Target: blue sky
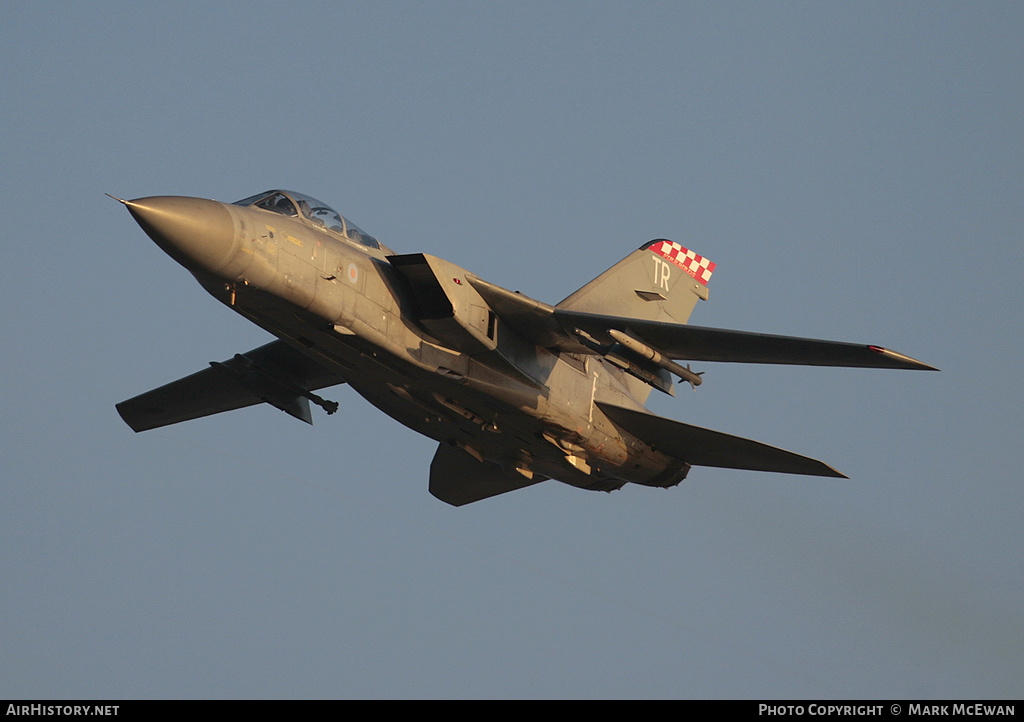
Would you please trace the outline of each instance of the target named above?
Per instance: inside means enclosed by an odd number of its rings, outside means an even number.
[[[0,32],[0,121],[7,206],[0,325],[4,363],[0,386],[0,696],[19,698],[250,697],[1019,697],[1024,691],[1022,315],[1024,159],[1024,6],[1018,3],[545,3],[24,3],[7,6]],[[210,299],[186,272],[158,250],[107,192],[126,198],[171,193],[233,200],[276,186],[320,197],[399,252],[432,252],[508,288],[554,303],[650,238],[671,237],[719,264],[693,324],[886,345],[942,368],[941,374],[705,364],[702,387],[650,402],[657,413],[818,457],[850,476],[849,482],[697,468],[680,487],[591,494],[552,482],[456,510],[431,498],[425,488],[433,444],[390,420],[343,386],[328,393],[343,409],[311,427],[264,407],[135,435],[117,417],[114,403],[266,342],[268,335]]]

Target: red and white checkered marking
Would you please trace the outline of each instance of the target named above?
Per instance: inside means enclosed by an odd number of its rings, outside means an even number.
[[[674,242],[665,240],[651,245],[650,250],[673,263],[704,285],[708,283],[716,264]]]

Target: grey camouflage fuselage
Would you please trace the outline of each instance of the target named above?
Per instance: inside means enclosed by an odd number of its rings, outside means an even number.
[[[441,443],[431,465],[430,491],[441,500],[460,505],[552,478],[583,489],[610,491],[629,483],[663,487],[679,484],[693,464],[830,476],[843,476],[821,462],[755,442],[654,416],[642,406],[652,388],[673,394],[672,376],[699,385],[701,376],[672,359],[912,368],[930,368],[885,348],[684,326],[697,301],[708,297],[706,283],[715,265],[671,241],[650,241],[554,307],[491,284],[452,263],[427,254],[396,255],[342,216],[313,198],[285,191],[270,191],[231,205],[197,198],[165,196],[122,201],[152,239],[193,274],[211,295],[280,339],[118,405],[121,415],[137,432],[264,401],[310,423],[310,400],[331,413],[338,407],[313,392],[344,382],[397,421]]]

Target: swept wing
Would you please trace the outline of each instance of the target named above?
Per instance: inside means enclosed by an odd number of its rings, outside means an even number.
[[[608,332],[613,330],[626,333],[669,358],[678,360],[935,370],[932,366],[881,346],[840,342],[701,327],[601,314],[579,312],[554,307],[471,276],[469,281],[510,327],[539,345],[564,351],[602,355],[602,348],[613,346],[616,341]]]
[[[282,341],[276,341],[222,362],[211,362],[210,367],[115,405],[122,418],[134,431],[138,432],[266,402],[307,423],[313,423],[308,402],[313,401],[332,414],[338,404],[323,399],[312,392],[318,389],[343,383],[345,379],[330,371]]]

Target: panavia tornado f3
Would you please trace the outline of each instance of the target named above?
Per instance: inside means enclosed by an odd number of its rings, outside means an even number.
[[[332,415],[339,405],[318,395],[321,389],[345,383],[398,422],[439,442],[430,467],[429,490],[437,498],[456,507],[551,479],[584,489],[610,492],[628,483],[657,487],[676,486],[694,465],[843,478],[842,474],[824,463],[768,445],[653,415],[643,406],[652,388],[674,395],[674,378],[696,387],[702,379],[690,362],[732,362],[917,369],[932,367],[883,347],[770,335],[685,325],[698,300],[706,300],[714,263],[670,240],[650,241],[554,306],[495,285],[452,263],[425,253],[397,254],[324,203],[300,193],[274,189],[230,204],[192,197],[162,196],[120,201],[157,245],[194,275],[210,294],[278,339],[121,403],[116,408],[132,430],[142,431],[264,402],[312,424],[310,402]]]

